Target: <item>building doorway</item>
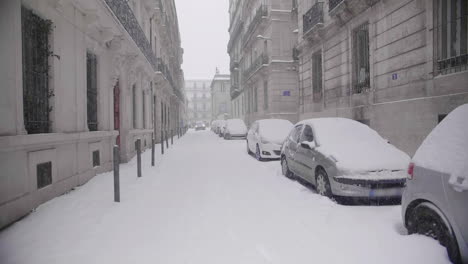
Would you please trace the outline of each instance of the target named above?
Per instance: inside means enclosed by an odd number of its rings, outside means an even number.
[[[114,130],[118,131],[119,133],[116,139],[116,145],[120,147],[121,143],[120,145],[120,90],[119,81],[118,79],[113,89],[114,99]]]

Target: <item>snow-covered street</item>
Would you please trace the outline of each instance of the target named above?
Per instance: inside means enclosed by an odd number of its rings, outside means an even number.
[[[136,159],[121,166],[121,203],[113,203],[113,172],[97,176],[84,186],[42,205],[33,213],[0,233],[0,264],[57,263],[159,263],[163,264],[280,263],[292,264],[301,263],[449,263],[445,249],[436,241],[420,235],[407,236],[401,218],[400,206],[349,206],[339,205],[296,182],[282,176],[279,161],[259,162],[247,155],[245,140],[226,141],[209,131],[191,131],[173,144],[161,158],[158,145],[156,167],[150,167],[151,150],[143,153],[143,178],[137,179],[136,174]]]

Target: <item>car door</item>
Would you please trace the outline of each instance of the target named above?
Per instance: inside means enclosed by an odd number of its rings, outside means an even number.
[[[468,210],[466,210],[468,202],[468,172],[466,170],[458,174],[464,174],[462,175],[453,175],[452,178],[453,178],[451,183],[449,174],[444,174],[445,177],[442,179],[444,186],[448,206],[462,236],[464,241],[468,241]]]
[[[287,152],[288,150],[287,156],[289,157],[288,164],[290,170],[294,173],[301,177],[303,176],[299,173],[301,173],[297,164],[295,156],[297,151],[299,138],[301,134],[303,126],[304,125],[300,124],[295,127],[288,140],[288,145]]]
[[[314,169],[316,165],[315,151],[309,147],[305,147],[300,144],[303,142],[310,142],[310,145],[314,145],[314,136],[313,131],[310,125],[305,125],[303,129],[299,140],[295,157],[297,166],[300,173],[304,179],[312,183],[315,183],[314,177],[315,177]]]

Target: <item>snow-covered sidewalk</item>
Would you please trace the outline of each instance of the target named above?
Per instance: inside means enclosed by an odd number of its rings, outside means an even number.
[[[97,176],[85,185],[66,195],[57,198],[41,206],[32,214],[0,233],[0,264],[100,263],[220,264],[233,263],[241,264],[282,263],[286,264],[313,263],[448,263],[446,252],[435,240],[418,235],[406,236],[400,216],[400,206],[342,206],[318,195],[298,183],[281,176],[279,161],[261,163],[246,154],[245,141],[224,141],[209,131],[197,132],[190,131],[186,136],[176,141],[163,157],[158,154],[156,167],[150,167],[150,151],[143,153],[143,178],[136,178],[136,159],[121,166],[121,204],[113,202],[112,172]]]

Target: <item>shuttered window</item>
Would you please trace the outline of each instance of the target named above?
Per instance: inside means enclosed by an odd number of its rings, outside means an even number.
[[[91,52],[87,52],[87,117],[88,127],[89,131],[98,131],[97,105],[97,56]]]
[[[353,48],[353,93],[361,93],[369,90],[370,86],[370,76],[369,53],[369,36],[368,23],[365,23],[355,29],[352,34]]]
[[[321,51],[319,51],[312,55],[312,68],[313,74],[312,78],[313,92],[313,101],[316,102],[320,101],[322,98],[322,56]]]

